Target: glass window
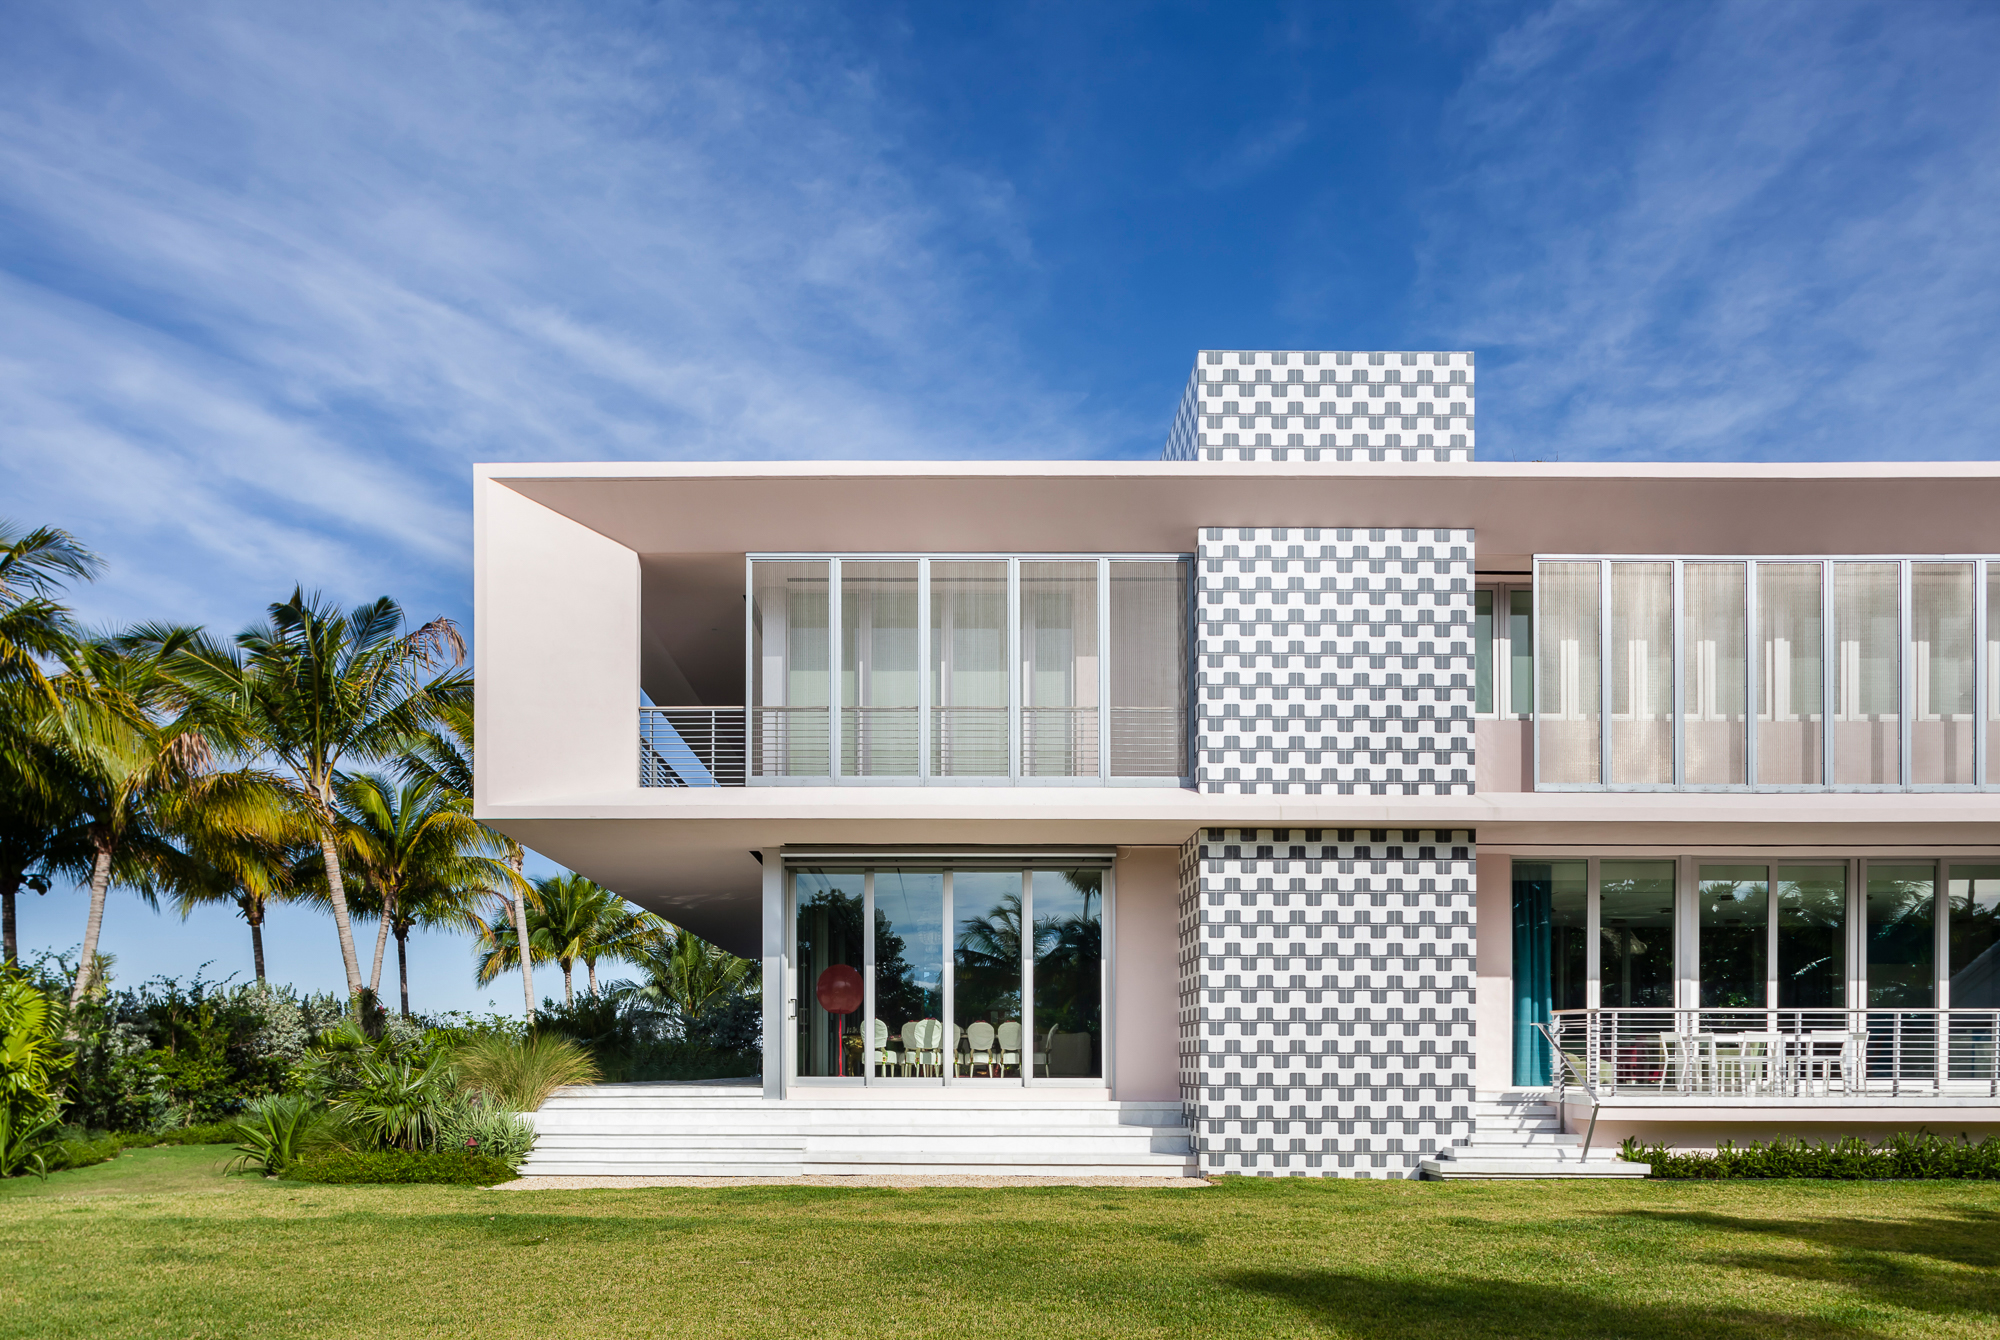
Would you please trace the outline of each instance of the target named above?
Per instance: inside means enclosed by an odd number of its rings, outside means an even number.
[[[1985,598],[1987,603],[1986,646],[1987,681],[1985,710],[1988,721],[1988,737],[1989,743],[1986,782],[2000,782],[2000,749],[1992,746],[2000,740],[2000,562],[1989,562]]]
[[[1670,563],[1612,563],[1611,568],[1610,683],[1611,782],[1629,784],[1670,784],[1673,780],[1673,632],[1672,567]]]
[[[1533,591],[1526,589],[1515,589],[1508,592],[1509,679],[1510,713],[1525,718],[1534,714],[1534,662]]]
[[[1474,591],[1475,713],[1486,714],[1493,712],[1494,638],[1494,592],[1488,588]]]
[[[1775,873],[1777,912],[1777,1005],[1781,1008],[1844,1008],[1846,1001],[1846,869],[1842,866],[1777,866]]]
[[[844,561],[841,566],[841,711],[842,773],[849,776],[915,776],[917,772],[919,689],[917,562]]]
[[[1698,874],[1700,1004],[1705,1007],[1766,1007],[1769,924],[1769,889],[1766,866],[1701,866]]]
[[[863,874],[798,871],[795,876],[797,1003],[797,1074],[810,1077],[857,1077],[863,1074],[860,1024],[863,1017]]]
[[[1009,775],[1007,563],[934,561],[930,566],[932,711],[931,770],[934,777]]]
[[[889,1041],[886,1053],[877,1057],[876,1075],[941,1077],[946,1051],[943,1035],[943,874],[885,869],[874,874],[874,959],[876,1016],[885,1026],[878,1034]]]
[[[1760,563],[1756,565],[1760,661],[1758,677],[1757,780],[1762,785],[1823,784],[1822,565],[1815,563]]]
[[[1745,568],[1743,563],[1684,563],[1683,572],[1684,781],[1690,785],[1742,785],[1746,780],[1746,653]]]
[[[1023,878],[1021,872],[959,871],[953,877],[954,948],[953,953],[954,1028],[952,1046],[956,1075],[972,1078],[1019,1077],[1022,1028],[1022,946]],[[1001,1038],[1011,1039],[1015,1045],[1003,1055]]]
[[[1834,565],[1835,680],[1834,781],[1840,784],[1898,784],[1901,780],[1899,726],[1900,712],[1900,565],[1893,563],[1842,563]]]
[[[1587,866],[1583,860],[1547,862],[1513,861],[1514,1047],[1514,1083],[1540,1086],[1549,1080],[1549,1052],[1538,1025],[1549,1022],[1553,1010],[1587,1007]]]
[[[1671,861],[1604,861],[1600,863],[1600,1005],[1606,1008],[1667,1007],[1673,1005],[1675,863]]]
[[[1951,867],[1948,889],[1948,940],[1950,951],[1949,1007],[1956,1009],[2000,1007],[2000,865],[1956,866]]]
[[[1555,562],[1540,564],[1539,652],[1536,661],[1536,698],[1540,781],[1554,784],[1591,784],[1600,782],[1600,565],[1594,562]]]
[[[1119,777],[1181,777],[1187,774],[1187,565],[1178,561],[1115,561],[1109,564],[1110,774]]]
[[[1033,1029],[1032,1073],[1039,1078],[1097,1078],[1102,1076],[1102,871],[1042,871],[1033,874],[1031,907],[1034,924]]]
[[[752,577],[752,771],[759,776],[830,776],[829,727],[830,660],[829,633],[829,565],[826,561],[754,563]]]
[[[1927,1008],[1934,1004],[1935,960],[1935,867],[1930,865],[1869,863],[1867,870],[1867,963],[1868,1005],[1872,1007]]]
[[[1022,775],[1055,778],[1098,774],[1098,679],[1097,564],[1093,562],[1024,562],[1020,564],[1020,645],[1022,708]]]
[[[1974,715],[1977,709],[1974,676],[1975,629],[1974,568],[1970,563],[1911,564],[1911,666],[1914,694],[1911,728],[1911,784],[1969,784],[1975,780],[1974,747]]]

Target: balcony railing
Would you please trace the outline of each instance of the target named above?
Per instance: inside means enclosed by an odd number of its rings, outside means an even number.
[[[1558,1010],[1530,1043],[1547,1049],[1555,1088],[1581,1087],[1592,1100],[1688,1097],[1734,1102],[1854,1099],[1911,1101],[1944,1097],[2000,1097],[2000,1009],[1658,1009]]]
[[[645,787],[740,787],[746,784],[746,714],[741,707],[693,708],[649,708],[640,709],[640,786]]]

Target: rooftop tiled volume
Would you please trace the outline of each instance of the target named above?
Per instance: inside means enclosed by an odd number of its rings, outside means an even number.
[[[1265,351],[1201,350],[1169,433],[1162,459],[1187,460],[1452,463],[1474,459],[1474,355],[1465,351]]]

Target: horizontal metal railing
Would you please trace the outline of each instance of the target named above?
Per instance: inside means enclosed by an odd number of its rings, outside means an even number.
[[[1946,1096],[2000,1096],[2000,1009],[1832,1009],[1670,1008],[1555,1011],[1535,1043],[1561,1052],[1568,1063],[1551,1065],[1554,1083],[1581,1085],[1592,1097],[1682,1095],[1722,1099],[1915,1098]]]
[[[952,707],[932,708],[931,774],[940,777],[1004,777],[1008,776],[1009,709],[1005,707]]]
[[[873,776],[910,777],[918,773],[920,715],[918,707],[842,707],[839,718],[842,743],[842,774],[852,777]]]
[[[1180,777],[1189,773],[1186,740],[1186,710],[1180,707],[1134,707],[1113,705],[1108,712],[1109,771],[1113,777]]]
[[[746,785],[746,712],[740,707],[684,708],[640,708],[640,786],[645,787],[738,787]]]
[[[1099,714],[1095,707],[1023,707],[1022,712],[1022,746],[1021,775],[1031,777],[1059,777],[1094,776],[1098,774]]]

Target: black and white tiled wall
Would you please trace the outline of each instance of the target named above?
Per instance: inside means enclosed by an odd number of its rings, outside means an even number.
[[[1240,351],[1200,350],[1162,454],[1165,460],[1463,463],[1475,458],[1475,357],[1467,351]]]
[[[1197,777],[1200,790],[1213,794],[1462,795],[1474,792],[1473,531],[1402,527],[1226,528],[1201,530],[1197,546]]]
[[[1200,1164],[1207,1174],[1415,1178],[1419,1159],[1471,1137],[1474,1096],[1475,833],[1467,829],[1204,829],[1183,848],[1181,902],[1181,1086]]]

